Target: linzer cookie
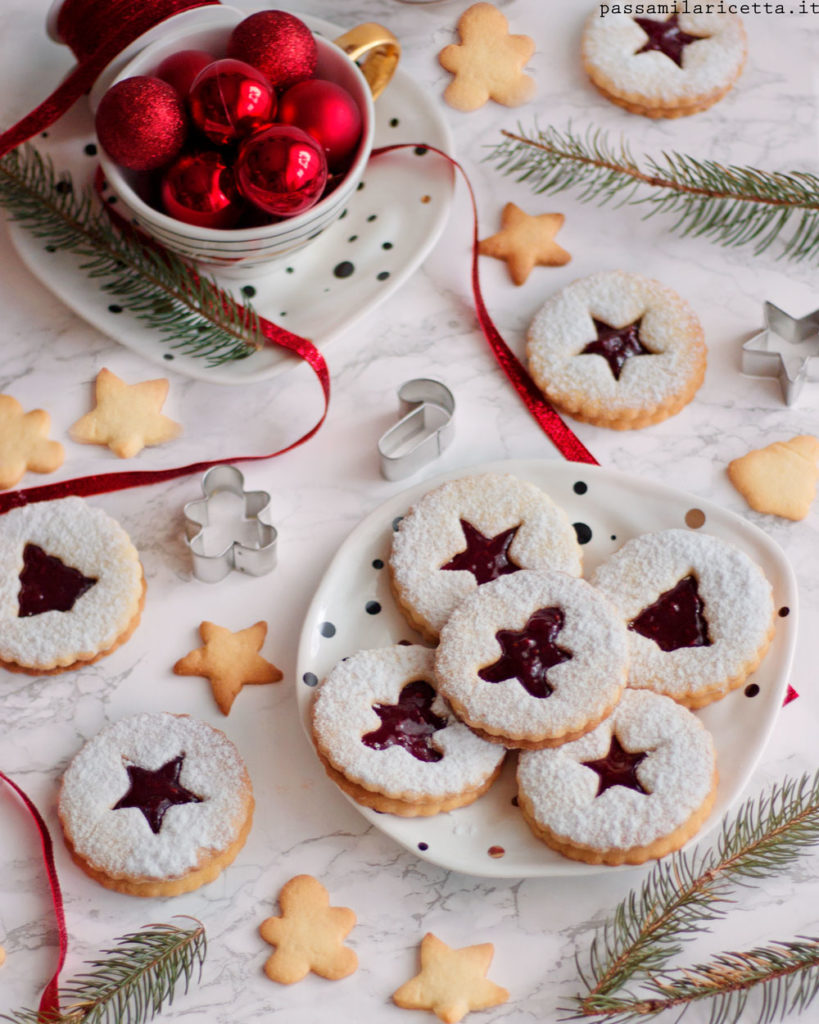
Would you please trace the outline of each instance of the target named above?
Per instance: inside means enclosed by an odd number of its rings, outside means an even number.
[[[583,64],[592,82],[608,100],[632,112],[653,118],[675,118],[701,112],[717,102],[732,88],[744,66],[747,50],[746,34],[741,20],[735,15],[726,13],[688,14],[678,9],[665,18],[641,17],[610,13],[603,17],[596,8],[586,22],[581,44]]]
[[[536,748],[569,742],[595,727],[615,706],[625,686],[628,663],[628,636],[615,607],[585,581],[559,572],[541,572],[528,570],[487,583],[457,607],[442,630],[434,667],[440,693],[449,701],[458,716],[481,736],[509,747]]]
[[[581,572],[581,552],[574,529],[563,511],[537,486],[507,474],[486,473],[452,480],[427,493],[402,520],[394,535],[389,566],[396,600],[414,627],[433,641],[455,607],[480,586],[493,579],[525,569],[557,569],[578,577]]]
[[[706,351],[701,324],[690,306],[671,289],[658,282],[637,274],[616,271],[598,273],[567,286],[546,302],[537,313],[528,329],[527,352],[529,370],[537,385],[555,406],[578,420],[613,429],[634,429],[657,423],[679,412],[693,397],[703,380],[706,366]]]
[[[668,698],[647,691],[627,690],[612,715],[586,736],[555,749],[522,753],[518,765],[518,802],[525,819],[536,836],[565,856],[595,864],[639,864],[677,850],[697,832],[712,809],[717,785],[716,757],[712,737],[694,714]]]
[[[329,776],[349,795],[364,806],[404,816],[425,816],[467,805],[484,793],[498,775],[505,751],[479,738],[457,719],[437,691],[433,669],[433,650],[414,645],[397,646],[359,652],[337,664],[319,689],[312,710],[312,733],[321,759]]]
[[[675,529],[642,535],[627,542],[593,574],[592,583],[611,599],[628,627],[631,653],[629,687],[655,690],[691,708],[699,708],[726,695],[731,690],[741,685],[763,659],[774,633],[774,611],[771,586],[760,567],[738,548],[713,536],[693,531]]]
[[[187,716],[158,713],[137,715],[108,726],[82,748],[64,773],[57,809],[69,850],[76,863],[102,886],[127,894],[147,897],[170,896],[188,892],[215,878],[235,858],[249,834],[254,807],[250,779],[236,748],[221,731]]]
[[[27,505],[0,516],[0,667],[35,674],[55,673],[89,664],[110,653],[129,637],[139,622],[144,596],[144,578],[138,554],[123,528],[105,512],[74,496],[58,501]]]

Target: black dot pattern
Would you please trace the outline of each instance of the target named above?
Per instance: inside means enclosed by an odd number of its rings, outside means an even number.
[[[589,543],[592,538],[592,530],[587,524],[580,522],[575,522],[573,525],[577,538],[579,544],[583,545]]]
[[[751,698],[755,697],[759,694],[760,690],[759,686],[755,682],[745,687],[744,693],[747,697]]]
[[[326,638],[332,638],[336,633],[336,628],[334,624],[328,621],[326,621],[320,624],[319,630],[321,635]]]
[[[350,277],[354,273],[355,267],[353,263],[345,260],[339,263],[334,267],[333,272],[334,276],[338,278],[343,279]]]
[[[384,561],[379,558],[375,558],[372,563],[372,567],[378,570],[384,568]]]
[[[382,271],[377,274],[377,280],[382,281],[388,279],[390,275],[388,271]]]
[[[96,156],[98,150],[96,144],[92,143],[88,143],[84,148],[84,152],[87,156],[91,157]]]
[[[251,285],[246,285],[241,288],[241,294],[247,298],[251,298],[255,297],[256,293],[256,288]]]
[[[783,618],[788,616],[790,612],[789,607],[783,605],[778,611],[778,615]]]
[[[428,844],[425,842],[420,842],[417,844],[419,850],[424,851],[428,850],[429,848]]]
[[[585,494],[588,489],[587,483],[581,481],[577,481],[573,486],[574,493],[581,495]]]
[[[370,615],[376,615],[380,613],[382,609],[381,604],[377,601],[371,600],[366,603],[365,608],[366,612]]]
[[[399,516],[394,519],[392,523],[392,527],[393,531],[397,530],[404,516]]]
[[[117,304],[112,304],[108,306],[108,311],[114,314],[119,314],[123,312],[123,307]]]
[[[310,672],[306,672],[303,676],[303,682],[308,686],[313,687],[317,686],[318,682],[318,678],[314,673]]]

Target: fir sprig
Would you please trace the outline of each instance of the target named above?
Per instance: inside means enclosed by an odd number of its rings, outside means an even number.
[[[0,204],[11,218],[48,242],[51,250],[67,250],[82,259],[81,267],[90,278],[99,280],[101,289],[118,299],[120,304],[175,348],[194,356],[202,356],[213,366],[246,357],[263,344],[258,317],[250,305],[241,305],[210,276],[203,274],[171,252],[141,242],[135,233],[116,231],[89,186],[78,191],[68,174],[57,174],[50,160],[28,145],[11,151],[0,160]]]
[[[621,204],[643,206],[646,217],[661,213],[676,216],[670,229],[684,235],[702,236],[728,246],[752,245],[756,255],[766,250],[789,229],[788,236],[781,244],[780,255],[796,260],[819,259],[819,176],[803,171],[781,172],[724,164],[675,152],[664,152],[657,158],[646,156],[641,167],[626,140],[614,145],[603,130],[590,128],[581,136],[568,127],[564,132],[552,126],[527,132],[519,126],[518,132],[503,131],[504,141],[493,148],[489,157],[502,171],[530,184],[534,192],[554,194],[576,187],[581,201],[603,204],[616,199]]]
[[[118,939],[114,948],[102,950],[103,957],[89,962],[90,970],[77,976],[60,989],[60,1004],[63,1008],[58,1014],[25,1009],[0,1018],[15,1024],[141,1024],[150,1020],[172,1001],[178,982],[183,979],[186,993],[195,974],[200,974],[206,954],[205,927],[198,921],[191,919],[191,927],[185,928],[170,924],[152,924]]]
[[[572,1018],[591,1018],[623,1024],[704,998],[715,998],[712,1020],[721,1023],[739,1020],[749,991],[759,985],[765,989],[758,1022],[768,1022],[786,1009],[807,1005],[819,988],[819,941],[815,937],[779,943],[742,953],[722,953],[712,963],[666,972],[667,962],[682,950],[682,943],[707,930],[707,923],[725,916],[735,885],[744,885],[782,869],[819,841],[819,771],[811,778],[789,779],[742,805],[733,819],[724,823],[716,848],[691,854],[679,853],[657,864],[638,890],[624,899],[591,945],[588,971],[580,971],[587,992],[577,998]],[[643,983],[648,992],[615,994],[636,981]]]

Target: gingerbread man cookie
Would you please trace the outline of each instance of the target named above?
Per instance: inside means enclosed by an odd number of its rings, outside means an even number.
[[[28,470],[41,473],[51,473],[61,466],[64,458],[64,449],[60,443],[47,438],[50,426],[50,416],[45,410],[37,409],[25,413],[19,402],[10,395],[0,394],[0,489],[6,489],[14,486]]]
[[[530,216],[513,203],[507,203],[503,209],[501,231],[479,242],[479,253],[497,258],[505,261],[511,278],[516,285],[523,285],[535,266],[562,266],[570,261],[571,255],[554,241],[554,237],[564,223],[564,215],[557,213],[552,213]]]

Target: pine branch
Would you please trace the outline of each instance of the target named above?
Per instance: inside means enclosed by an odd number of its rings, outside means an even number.
[[[205,357],[212,366],[247,357],[263,344],[258,316],[249,305],[242,306],[212,278],[201,273],[169,251],[142,244],[135,234],[117,232],[88,187],[77,193],[69,175],[57,175],[51,162],[32,147],[24,145],[0,159],[0,202],[13,220],[20,222],[36,236],[48,240],[48,251],[66,250],[82,258],[81,268],[93,279],[98,279],[102,290],[116,297],[121,305],[178,349],[194,356]]]
[[[577,187],[581,201],[604,204],[617,198],[620,205],[642,205],[648,218],[658,213],[676,215],[671,230],[681,234],[706,237],[726,246],[752,245],[755,255],[765,251],[790,228],[790,233],[779,254],[794,260],[819,259],[819,176],[804,171],[776,172],[700,160],[685,154],[667,151],[658,158],[646,157],[641,168],[624,139],[618,146],[611,144],[605,131],[590,128],[582,137],[568,127],[564,132],[552,127],[525,132],[520,126],[517,133],[503,131],[504,141],[495,147],[489,157],[502,171],[530,184],[534,192],[554,194]]]
[[[183,978],[186,993],[196,970],[200,975],[206,954],[206,939],[204,926],[193,918],[193,925],[187,929],[169,924],[153,924],[117,939],[115,948],[103,950],[104,958],[90,961],[91,970],[76,977],[60,990],[60,1004],[65,1008],[60,1012],[47,1014],[25,1009],[11,1015],[0,1015],[0,1019],[17,1024],[142,1024],[156,1016],[166,1004],[171,1005],[177,983]]]

